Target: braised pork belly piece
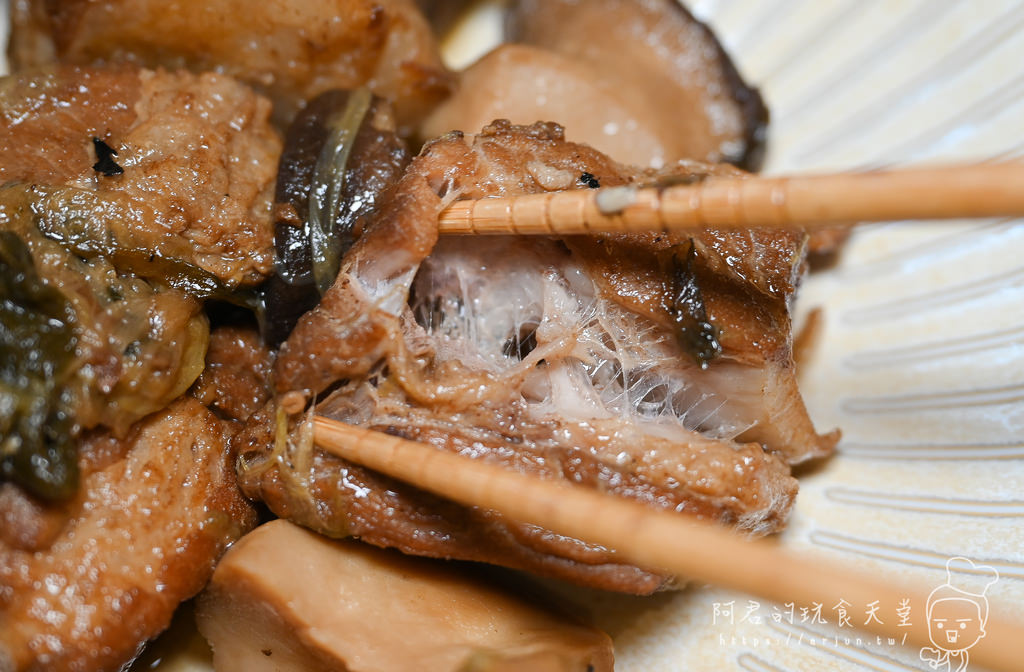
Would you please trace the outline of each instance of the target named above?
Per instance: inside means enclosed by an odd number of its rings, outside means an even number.
[[[258,330],[254,327],[242,324],[221,326],[211,331],[204,368],[190,391],[193,396],[224,419],[235,421],[245,421],[267,403],[271,396],[270,375],[274,354],[264,343]]]
[[[0,263],[4,288],[0,336],[4,437],[0,475],[17,481],[36,495],[56,500],[74,492],[73,438],[84,429],[103,426],[124,437],[131,424],[182,395],[203,369],[209,329],[201,300],[210,297],[233,297],[232,290],[260,282],[273,267],[273,236],[270,205],[280,140],[269,123],[269,102],[225,76],[147,71],[129,67],[106,70],[65,67],[8,78],[0,94]]]
[[[451,77],[443,65],[431,28],[412,0],[323,0],[251,2],[236,0],[187,0],[169,4],[160,0],[20,0],[12,5],[12,37],[9,53],[13,70],[54,62],[83,65],[129,62],[148,67],[184,68],[197,72],[219,72],[239,78],[274,100],[276,119],[285,122],[308,100],[331,88],[352,89],[365,86],[396,104],[401,124],[409,129],[451,91]]]
[[[269,209],[282,141],[269,123],[270,103],[227,76],[144,70],[127,66],[106,69],[65,67],[31,71],[6,79],[0,93],[0,184],[17,184],[28,190],[38,227],[47,237],[81,249],[82,256],[103,255],[120,260],[119,266],[132,265],[135,272],[162,278],[187,272],[183,262],[229,287],[258,284],[273,269],[273,233]]]
[[[458,506],[313,449],[302,399],[315,401],[310,408],[326,416],[399,435],[549,479],[561,479],[682,513],[718,520],[758,535],[782,528],[797,488],[788,465],[830,452],[837,436],[816,434],[797,390],[792,361],[789,308],[804,265],[805,235],[797,233],[695,231],[690,235],[603,236],[571,238],[438,238],[437,215],[449,200],[591,187],[695,181],[725,169],[689,162],[658,172],[627,168],[586,146],[565,142],[561,127],[545,122],[522,128],[498,121],[472,139],[455,132],[426,145],[343,261],[340,273],[318,307],[303,317],[281,349],[274,370],[277,397],[237,439],[240,452],[240,480],[246,493],[263,500],[279,515],[332,536],[350,535],[415,554],[486,561],[614,590],[645,593],[664,587],[672,577],[623,564],[611,551],[508,520],[496,512]]]
[[[0,669],[54,672],[78,670],[118,670],[135,656],[144,643],[166,628],[178,603],[197,593],[208,581],[217,560],[227,547],[255,524],[254,511],[238,490],[233,471],[233,456],[228,447],[228,426],[195,400],[184,399],[134,425],[128,436],[120,440],[109,433],[93,433],[81,441],[79,453],[82,484],[74,498],[59,505],[44,505],[9,483],[0,484],[0,519],[4,523],[0,541]]]
[[[226,76],[173,73],[122,66],[110,69],[63,67],[6,78],[0,92],[0,536],[0,670],[118,670],[128,663],[143,645],[167,626],[178,603],[202,589],[221,553],[256,522],[254,511],[237,486],[228,438],[236,426],[224,419],[243,418],[266,402],[269,353],[252,333],[219,330],[212,340],[204,302],[208,297],[242,301],[274,266],[270,205],[280,140],[269,122],[270,103]],[[186,393],[205,367],[207,372],[195,393],[223,415],[221,419]],[[253,365],[249,380],[235,367]]]

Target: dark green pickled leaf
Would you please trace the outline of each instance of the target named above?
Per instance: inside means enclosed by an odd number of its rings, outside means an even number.
[[[69,252],[84,259],[104,258],[120,272],[133,274],[154,284],[173,287],[200,299],[214,299],[257,310],[260,303],[256,290],[240,291],[230,287],[214,274],[184,259],[192,252],[187,240],[168,239],[159,251],[143,250],[135,243],[114,210],[105,206],[100,196],[87,189],[11,183],[0,188],[0,201],[10,206],[4,227],[25,236],[33,236],[38,233],[55,242]]]
[[[177,258],[165,257],[144,251],[121,248],[115,248],[105,256],[119,271],[132,273],[157,285],[164,285],[180,290],[200,299],[211,299],[247,308],[258,313],[262,303],[256,290],[234,289],[227,286],[214,274],[196,265]]]
[[[696,361],[703,368],[707,368],[708,364],[721,354],[722,348],[718,339],[718,331],[708,318],[704,298],[694,269],[697,253],[695,244],[691,241],[676,249],[672,259],[672,270],[673,292],[670,313],[676,326],[676,335],[679,343]]]
[[[322,296],[332,284],[338,273],[344,252],[352,243],[353,232],[337,230],[336,224],[341,209],[345,204],[341,196],[344,189],[348,161],[359,130],[373,102],[373,94],[364,88],[351,92],[345,107],[331,122],[329,135],[315,167],[310,194],[309,225],[314,279]]]
[[[75,494],[78,482],[77,456],[71,436],[74,423],[71,392],[65,385],[75,366],[75,311],[59,290],[42,283],[27,246],[16,234],[3,230],[0,234],[0,437],[0,476],[17,483],[33,494],[46,499],[63,499]]]
[[[227,286],[213,273],[178,257],[130,246],[127,241],[119,240],[116,230],[95,201],[95,195],[70,188],[48,194],[43,187],[32,187],[34,224],[40,233],[73,254],[86,259],[101,257],[107,260],[121,272],[131,273],[158,285],[168,286],[186,292],[197,298],[223,301],[258,311],[260,303],[257,292],[235,290]]]

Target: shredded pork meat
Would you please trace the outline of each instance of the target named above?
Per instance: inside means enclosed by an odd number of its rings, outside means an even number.
[[[695,232],[691,235],[603,236],[588,238],[437,238],[437,216],[446,200],[536,192],[554,188],[583,187],[593,179],[603,186],[699,179],[718,168],[687,162],[658,173],[622,167],[589,147],[566,142],[555,123],[520,127],[497,121],[473,139],[454,133],[426,145],[344,261],[340,275],[318,308],[305,315],[281,350],[274,370],[278,398],[316,398],[316,412],[550,479],[561,479],[763,534],[782,528],[797,488],[788,464],[830,452],[837,436],[816,434],[797,391],[792,362],[789,305],[803,269],[805,238],[802,234]],[[496,512],[459,507],[313,449],[301,413],[294,415],[291,437],[284,434],[287,413],[297,411],[293,402],[265,409],[239,438],[242,487],[281,515],[330,535],[352,535],[411,553],[487,561],[611,589],[645,594],[668,584],[670,577],[620,563],[613,552],[505,519]],[[682,285],[695,290],[721,353],[706,362],[698,357],[678,300]]]
[[[205,367],[191,390],[192,395],[209,408],[224,418],[237,421],[245,421],[267,403],[271,396],[270,375],[272,364],[272,353],[262,340],[258,331],[253,327],[226,325],[212,331],[206,357]]]

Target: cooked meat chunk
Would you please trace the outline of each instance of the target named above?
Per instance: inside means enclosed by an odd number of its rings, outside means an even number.
[[[192,389],[192,394],[210,409],[230,420],[244,421],[265,405],[271,396],[270,377],[272,354],[264,344],[257,329],[240,326],[225,326],[214,330],[210,336],[210,341],[206,356],[206,365]]]
[[[10,57],[14,71],[51,61],[83,65],[129,61],[147,67],[186,68],[197,72],[216,71],[237,77],[274,99],[277,119],[287,121],[304,102],[331,88],[351,89],[366,86],[396,104],[401,125],[413,125],[448,93],[451,85],[429,26],[412,0],[324,0],[247,2],[238,0],[189,0],[170,3],[159,0],[19,0],[12,11],[13,36]]]
[[[0,369],[0,428],[4,434],[0,479],[13,480],[37,495],[57,500],[73,495],[75,459],[69,441],[82,430],[103,425],[122,437],[133,422],[162,408],[186,391],[202,370],[209,330],[200,299],[229,295],[235,286],[257,283],[272,267],[271,193],[280,141],[268,121],[269,103],[226,76],[143,71],[128,66],[107,70],[67,67],[10,78],[0,92],[0,232],[2,236],[3,327],[0,340],[4,364]],[[45,339],[19,333],[25,321],[19,315],[36,320],[50,335]],[[52,327],[62,323],[63,337]]]
[[[808,260],[813,270],[826,267],[835,262],[850,235],[851,231],[849,225],[824,228],[817,228],[810,233],[808,248]]]
[[[683,247],[694,251],[692,273],[721,352],[709,367],[677,372],[684,385],[668,382],[667,397],[655,406],[667,404],[690,419],[691,427],[716,436],[735,436],[741,441],[754,441],[793,464],[828,454],[838,439],[838,434],[818,435],[811,423],[798,390],[793,361],[790,309],[803,267],[804,233],[761,230],[739,231],[696,230]],[[676,290],[680,238],[655,234],[577,237],[567,241],[603,293],[611,301],[668,329],[680,322],[673,303],[662,298]],[[679,368],[678,355],[644,344],[645,352],[633,356],[648,360],[645,367],[663,373]],[[690,163],[688,169],[698,176],[706,171]]]
[[[192,264],[230,287],[257,283],[273,266],[273,232],[269,210],[281,141],[268,122],[270,104],[230,78],[221,75],[156,72],[128,67],[109,69],[62,67],[9,78],[0,92],[0,183],[14,182],[52,187],[40,195],[36,216],[47,221],[47,236],[94,247],[110,256],[110,247],[122,252],[122,268],[130,262],[136,271],[150,263],[149,256]],[[124,173],[108,176],[93,167],[99,163],[95,138],[115,152],[110,158]],[[152,273],[166,277],[167,269],[160,268]]]
[[[227,546],[255,524],[255,514],[236,487],[224,424],[194,400],[185,399],[135,425],[129,437],[121,441],[106,433],[83,438],[79,453],[84,484],[75,500],[51,509],[6,489],[0,495],[0,509],[18,508],[20,535],[4,535],[0,543],[0,669],[57,672],[64,670],[118,670],[136,654],[142,645],[166,627],[177,604],[203,588],[217,559]],[[33,526],[56,529],[43,536],[30,532]]]
[[[589,147],[566,142],[557,124],[518,127],[498,121],[470,141],[455,133],[427,145],[343,262],[341,273],[319,307],[304,317],[282,347],[274,369],[279,404],[264,410],[239,438],[242,487],[285,517],[331,535],[350,534],[411,553],[496,562],[609,589],[643,593],[662,587],[669,578],[620,563],[612,552],[507,520],[494,512],[459,507],[313,449],[308,425],[297,416],[289,437],[286,415],[296,412],[295,393],[317,399],[316,412],[548,478],[567,480],[661,507],[728,523],[760,535],[782,527],[797,488],[786,463],[829,453],[836,437],[816,435],[796,389],[792,363],[789,304],[803,265],[804,235],[753,232],[695,232],[691,235],[576,238],[437,238],[437,216],[446,199],[506,195],[585,186],[584,174],[605,186],[699,179],[716,169],[690,162],[659,173],[625,168]],[[703,346],[685,333],[693,323],[707,331],[718,350],[702,359]]]
[[[757,91],[746,85],[711,31],[673,0],[523,0],[510,9],[508,38],[516,44],[501,45],[461,74],[459,88],[424,124],[423,136],[429,138],[454,129],[472,132],[498,117],[522,124],[548,120],[564,124],[569,140],[589,144],[623,163],[660,168],[683,158],[734,163],[750,169],[760,165],[768,113]]]
[[[181,290],[154,285],[131,274],[118,272],[105,257],[83,258],[46,237],[33,223],[31,190],[0,188],[0,301],[0,427],[3,445],[0,478],[9,479],[50,500],[73,496],[77,480],[73,439],[81,430],[103,425],[123,437],[131,423],[167,405],[189,387],[202,370],[209,325],[198,300]]]
[[[63,529],[67,521],[66,507],[54,504],[47,504],[31,496],[23,489],[12,483],[0,483],[0,546],[29,551],[41,550],[50,546]]]

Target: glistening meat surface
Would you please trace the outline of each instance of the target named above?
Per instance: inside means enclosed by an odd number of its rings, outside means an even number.
[[[428,24],[411,0],[324,0],[247,2],[240,0],[181,0],[170,4],[161,0],[20,0],[12,4],[12,41],[9,49],[13,71],[54,62],[83,65],[128,62],[152,68],[188,69],[197,72],[219,72],[238,78],[275,101],[275,117],[285,123],[307,101],[330,88],[354,89],[364,85],[396,104],[402,126],[411,127],[450,92],[451,83]]]
[[[235,428],[184,394],[206,366],[196,394],[227,418],[242,418],[265,402],[269,354],[252,332],[219,330],[211,342],[203,298],[232,298],[231,289],[259,282],[272,266],[271,193],[281,140],[269,124],[270,103],[225,75],[151,71],[125,66],[108,69],[57,67],[9,78],[0,94],[0,444],[0,670],[117,670],[126,665],[146,641],[166,628],[178,603],[201,590],[223,550],[255,523],[255,513],[237,487],[227,438]]]
[[[273,267],[273,234],[270,205],[280,140],[269,123],[270,103],[226,76],[150,71],[127,66],[107,69],[61,67],[9,77],[0,93],[0,280],[3,284],[0,337],[0,425],[5,441],[0,478],[14,477],[41,496],[56,499],[72,494],[74,460],[67,457],[69,440],[83,429],[103,425],[122,437],[132,423],[181,395],[201,372],[209,328],[200,300],[212,296],[242,300],[230,290],[259,282]],[[49,338],[45,344],[24,328],[29,316],[41,325],[63,323],[63,338]]]
[[[8,80],[0,93],[0,184],[14,183],[32,188],[33,213],[47,237],[90,248],[89,258],[116,248],[124,259],[133,252],[195,265],[229,287],[257,284],[273,267],[273,233],[270,210],[275,168],[282,143],[269,123],[270,102],[225,75],[143,70],[128,66],[103,69],[59,66],[48,69],[29,71]],[[100,150],[92,138],[96,138],[116,153],[108,159],[124,172],[107,175],[97,168]],[[135,261],[133,270],[163,278],[171,274]]]
[[[255,514],[235,484],[227,442],[228,426],[196,401],[186,398],[136,424],[127,439],[119,440],[108,434],[95,434],[80,443],[83,483],[77,497],[59,508],[42,506],[10,484],[0,484],[0,518],[5,524],[0,540],[0,670],[118,670],[137,653],[143,643],[166,628],[178,603],[198,592],[208,580],[221,553],[255,523]]]
[[[584,187],[584,172],[604,186],[698,180],[719,169],[687,162],[657,173],[622,167],[589,147],[566,142],[555,123],[520,127],[497,121],[473,139],[452,133],[425,146],[345,259],[339,277],[318,308],[305,316],[282,348],[274,369],[279,404],[268,406],[238,438],[242,487],[281,515],[333,536],[348,534],[411,553],[492,562],[610,589],[646,594],[667,584],[672,577],[622,564],[613,552],[506,519],[496,512],[459,507],[315,450],[296,393],[318,401],[314,411],[547,478],[561,479],[683,513],[718,520],[759,535],[781,528],[797,491],[788,464],[831,451],[836,437],[816,434],[797,390],[792,361],[789,307],[804,263],[804,235],[751,232],[551,239],[437,239],[437,215],[447,200]]]

